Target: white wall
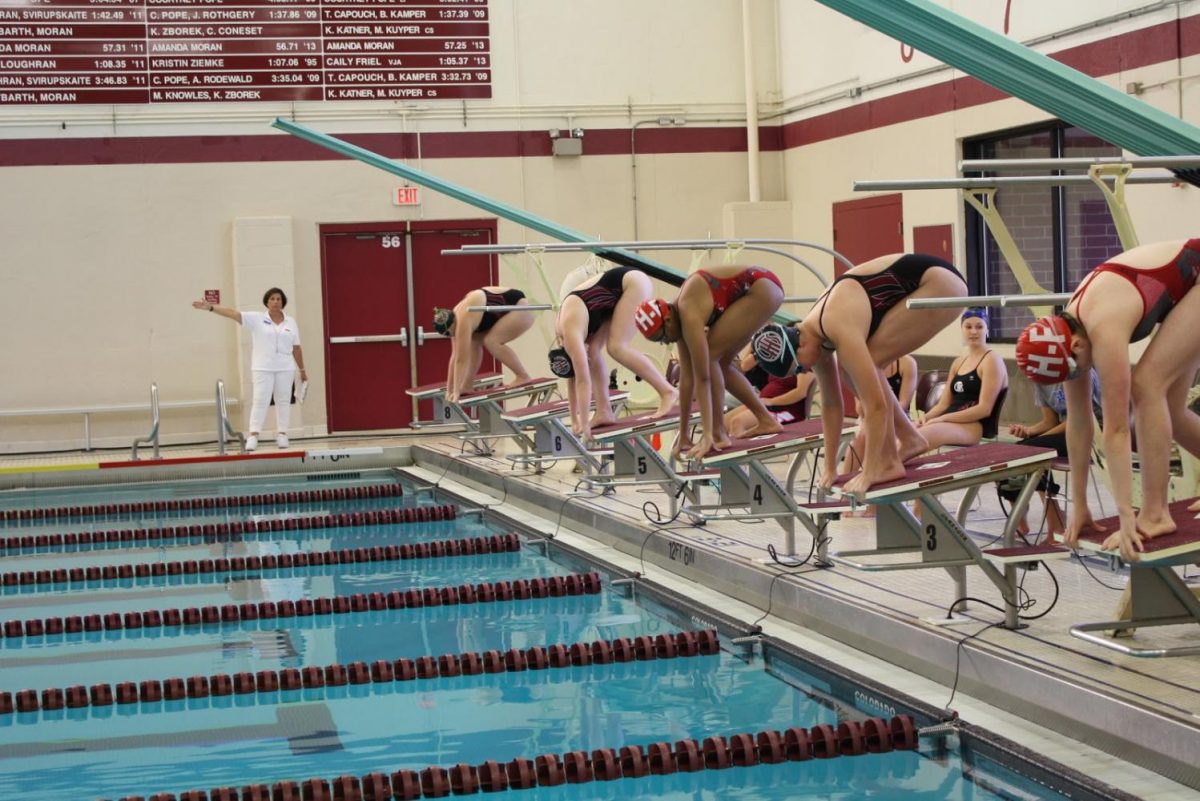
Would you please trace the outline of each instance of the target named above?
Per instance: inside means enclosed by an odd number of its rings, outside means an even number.
[[[330,161],[0,167],[0,262],[4,291],[0,293],[0,411],[143,401],[150,381],[158,381],[164,401],[208,399],[219,376],[241,397],[238,332],[232,324],[189,308],[204,288],[221,288],[230,301],[236,284],[233,226],[240,218],[285,217],[291,222],[295,295],[313,386],[298,435],[325,431],[318,226],[322,223],[477,217],[481,212],[430,191],[417,210],[397,209],[389,201],[396,178],[356,162]],[[744,116],[741,0],[491,0],[492,100],[394,105],[386,103],[262,104],[186,107],[0,109],[0,138],[58,141],[72,138],[283,136],[267,128],[280,113],[329,133],[533,131],[581,126],[586,134],[659,131],[658,116],[683,116],[681,135],[699,126],[740,127]],[[740,152],[640,154],[636,156],[411,159],[411,165],[597,237],[657,239],[723,237],[726,207],[748,200],[746,154]],[[904,64],[899,44],[813,2],[752,0],[755,74],[760,112],[770,126],[793,122],[956,76],[949,68],[907,79],[936,65],[920,53]],[[791,203],[791,227],[774,235],[830,243],[830,204],[850,198],[853,179],[953,176],[962,138],[1045,119],[1047,115],[1016,100],[1007,100],[762,156],[763,200]],[[1025,41],[1147,5],[1144,0],[1058,3],[1013,0],[1011,37]],[[1136,186],[1128,195],[1144,240],[1184,235],[1197,217],[1197,190]],[[0,451],[77,446],[82,422],[70,417],[0,417]],[[952,192],[905,193],[905,226],[952,222],[961,249],[961,204]],[[1196,0],[1158,12],[1065,35],[1037,46],[1050,51],[1200,11]],[[1148,89],[1145,100],[1197,123],[1197,81],[1184,81]],[[126,445],[149,427],[145,413],[97,418],[92,433],[99,445]],[[211,412],[171,412],[164,422],[164,441],[212,438]],[[1137,80],[1150,84],[1200,71],[1200,58],[1110,76],[1114,86]],[[1003,4],[958,0],[947,4],[996,30],[1003,24]],[[521,343],[521,355],[538,368],[544,363],[545,337],[538,334]],[[527,264],[519,260],[501,268],[501,281],[531,287]],[[554,287],[583,257],[546,257]],[[545,241],[522,228],[501,220],[500,242]],[[818,284],[797,270],[788,291],[814,293]],[[927,350],[952,353],[959,346],[954,332],[934,341]],[[681,270],[690,264],[687,253],[653,254]],[[769,213],[733,215],[745,221],[779,219],[775,205]],[[869,87],[855,100],[845,94],[851,86]]]

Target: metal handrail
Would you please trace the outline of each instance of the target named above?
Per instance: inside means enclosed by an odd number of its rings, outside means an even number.
[[[1200,156],[1188,155],[1179,156],[1162,156],[1140,157],[1133,156],[1103,157],[1032,158],[1028,159],[965,159],[959,162],[959,172],[982,171],[1008,171],[1066,169],[1087,169],[1094,165],[1114,165],[1127,164],[1134,168],[1200,168]]]
[[[227,438],[231,436],[237,440],[243,451],[245,450],[245,436],[239,431],[235,430],[230,421],[227,412],[224,380],[218,379],[216,383],[216,398],[218,433],[218,449],[219,455],[226,456],[226,446]]]
[[[601,249],[654,250],[706,250],[736,248],[772,253],[795,262],[809,271],[824,286],[828,285],[828,280],[810,264],[794,254],[765,245],[785,245],[810,248],[828,254],[842,263],[848,268],[853,268],[854,264],[836,250],[815,242],[800,240],[757,238],[747,239],[699,240],[603,241],[573,243],[569,242],[547,243],[520,245],[465,245],[458,249],[445,249],[441,255],[504,254],[570,252]]]
[[[131,461],[138,461],[139,444],[153,444],[153,458],[157,460],[160,456],[159,430],[160,426],[160,413],[158,388],[156,383],[151,383],[151,403],[152,425],[150,433],[144,438],[135,439],[132,446]]]

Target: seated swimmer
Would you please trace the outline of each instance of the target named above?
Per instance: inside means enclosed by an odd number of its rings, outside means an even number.
[[[658,415],[666,414],[677,402],[678,394],[647,356],[633,347],[632,341],[636,333],[634,317],[640,305],[653,295],[651,280],[645,273],[630,267],[615,267],[584,282],[564,298],[556,322],[556,331],[560,346],[550,352],[550,366],[555,375],[568,379],[568,392],[573,430],[589,440],[592,427],[616,422],[609,399],[609,381],[603,353],[605,348],[614,359],[652,386],[659,394]],[[595,413],[588,419],[588,400],[595,400]]]
[[[531,328],[534,321],[533,313],[528,311],[469,312],[471,306],[499,306],[528,305],[522,290],[499,287],[484,287],[467,293],[453,309],[435,307],[433,322],[435,331],[451,338],[451,353],[447,370],[447,401],[456,402],[462,394],[470,391],[481,364],[484,349],[514,373],[516,383],[531,379],[516,353],[508,344]]]
[[[916,427],[927,440],[930,451],[945,445],[969,446],[978,444],[983,438],[995,438],[998,433],[998,422],[1009,383],[1002,356],[987,347],[988,317],[985,309],[971,308],[962,314],[961,325],[966,349],[952,364],[947,382],[947,389]]]
[[[728,445],[731,441],[723,426],[723,406],[726,387],[752,413],[755,423],[745,436],[777,432],[781,426],[768,411],[735,362],[738,354],[754,333],[777,311],[784,297],[781,280],[770,271],[752,267],[722,266],[697,271],[685,280],[674,303],[653,299],[642,304],[635,319],[639,330],[651,341],[678,343],[681,372],[679,387],[679,408],[689,410],[694,399],[700,408],[702,432],[697,442],[691,445],[686,437],[690,414],[680,411],[680,434],[675,446],[675,456],[687,448],[687,458],[700,459],[713,450]]]

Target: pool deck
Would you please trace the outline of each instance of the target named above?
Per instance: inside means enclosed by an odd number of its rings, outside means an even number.
[[[36,488],[86,483],[260,473],[393,466],[415,459],[414,476],[433,482],[531,530],[554,535],[563,543],[750,624],[771,609],[761,623],[767,633],[938,708],[947,706],[957,659],[961,667],[953,707],[963,718],[1137,797],[1155,800],[1195,797],[1200,774],[1200,657],[1148,659],[1125,656],[1074,638],[1067,632],[1072,625],[1111,617],[1128,575],[1097,559],[1055,561],[1051,568],[1061,589],[1058,601],[1045,616],[1014,632],[994,625],[1003,615],[977,602],[961,614],[971,620],[962,626],[935,625],[954,598],[954,584],[941,569],[869,573],[846,567],[789,571],[764,562],[768,543],[782,549],[782,530],[773,522],[711,520],[701,528],[682,520],[655,533],[641,510],[648,500],[665,510],[667,498],[656,488],[626,486],[607,496],[570,497],[581,477],[562,461],[542,474],[512,467],[501,446],[493,457],[465,457],[453,436],[421,434],[294,441],[291,457],[266,447],[249,459],[213,459],[217,448],[167,448],[157,469],[124,466],[128,451],[0,457],[0,487]],[[829,525],[835,551],[874,545],[874,520],[846,516]],[[995,537],[1005,522],[994,493],[984,492],[967,519],[970,531]],[[1028,614],[1044,612],[1055,591],[1046,570],[1029,573],[1023,587],[1038,602]],[[1200,631],[1191,626],[1160,629],[1152,634],[1154,645],[1196,644]],[[999,604],[999,594],[977,568],[969,567],[966,582],[972,596]],[[1110,498],[1100,497],[1093,509],[1113,510]],[[809,537],[800,532],[797,546],[807,554]],[[786,470],[786,459],[769,465],[779,476]],[[1030,517],[1035,526],[1040,505],[1035,499]],[[1200,579],[1200,570],[1189,567],[1190,578]]]

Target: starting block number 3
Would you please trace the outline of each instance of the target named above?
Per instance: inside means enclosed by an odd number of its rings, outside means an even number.
[[[937,550],[937,529],[936,525],[930,524],[925,527],[925,531],[927,539],[925,544],[928,551],[933,551]]]

